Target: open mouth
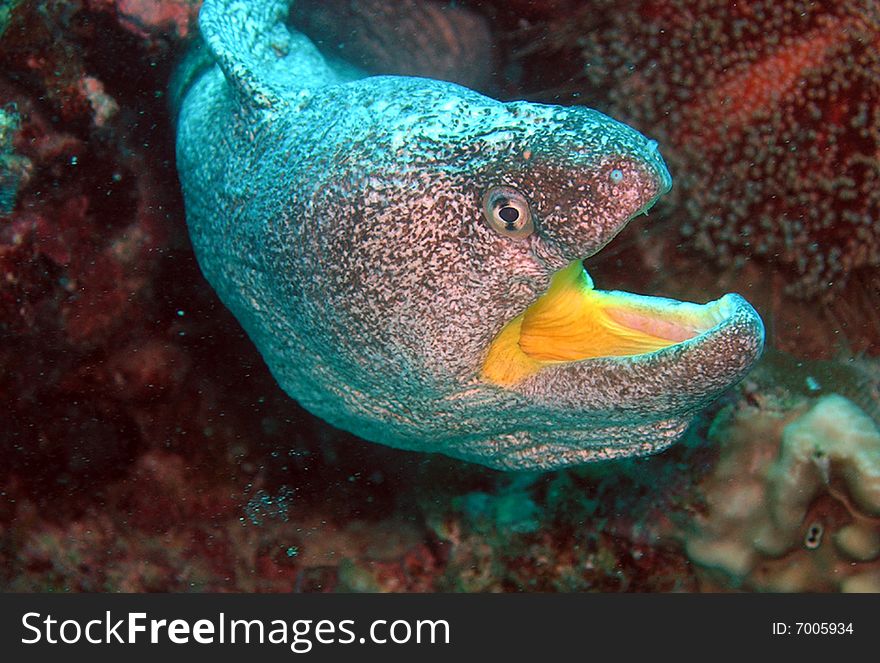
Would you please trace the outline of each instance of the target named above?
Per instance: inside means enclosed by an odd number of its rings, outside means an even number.
[[[506,324],[493,341],[482,368],[482,379],[499,386],[511,387],[549,365],[576,362],[597,358],[620,357],[650,354],[687,341],[707,332],[730,317],[731,305],[724,299],[702,305],[659,297],[643,296],[625,292],[596,290],[591,279],[580,261],[574,261],[554,275],[548,290],[522,313]]]

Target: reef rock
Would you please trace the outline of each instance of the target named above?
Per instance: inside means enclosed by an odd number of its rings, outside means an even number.
[[[689,557],[718,581],[720,571],[724,580],[752,589],[779,591],[852,591],[870,586],[870,580],[877,571],[880,546],[880,431],[866,414],[846,398],[833,394],[820,398],[805,411],[805,403],[761,411],[750,408],[718,417],[709,436],[722,446],[716,469],[701,482],[707,509],[683,538]]]

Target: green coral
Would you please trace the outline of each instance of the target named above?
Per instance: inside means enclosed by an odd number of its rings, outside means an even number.
[[[21,185],[29,176],[31,169],[31,163],[29,159],[14,153],[14,137],[20,126],[20,117],[14,104],[10,104],[0,109],[0,215],[9,215],[14,208],[17,195]],[[4,25],[0,13],[0,26]]]
[[[0,4],[0,38],[2,38],[11,20],[15,10],[22,2],[22,0],[3,0],[2,4]]]

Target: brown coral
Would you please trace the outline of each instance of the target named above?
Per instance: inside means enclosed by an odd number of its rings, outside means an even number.
[[[717,582],[739,584],[750,589],[781,591],[860,591],[869,586],[870,578],[879,573],[880,547],[880,432],[866,414],[844,397],[832,393],[812,403],[796,400],[759,409],[749,407],[720,416],[713,428],[712,439],[721,446],[719,462],[700,484],[708,508],[683,530],[683,544],[692,561]]]

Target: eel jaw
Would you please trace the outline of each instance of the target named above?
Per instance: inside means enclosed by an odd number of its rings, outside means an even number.
[[[591,359],[650,355],[709,333],[732,316],[735,308],[730,295],[703,305],[659,297],[643,296],[625,292],[596,290],[581,261],[574,261],[554,275],[548,290],[519,315],[507,323],[492,342],[482,366],[481,377],[485,382],[509,389],[548,366],[587,361]]]

